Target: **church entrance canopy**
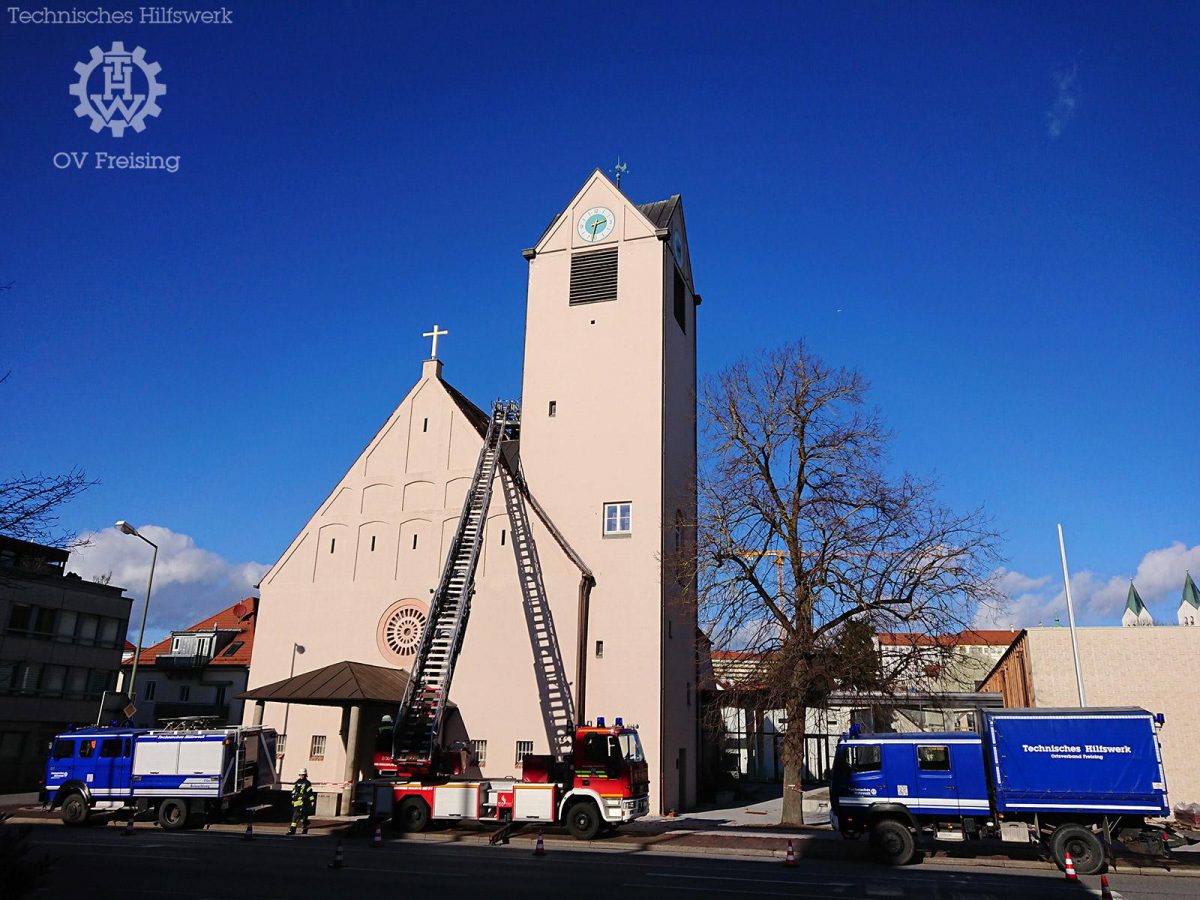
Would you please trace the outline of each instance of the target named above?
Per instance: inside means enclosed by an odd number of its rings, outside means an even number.
[[[408,673],[403,670],[348,661],[342,661],[244,692],[239,697],[259,703],[272,702],[341,707],[377,703],[398,706],[403,698],[408,681]]]
[[[343,714],[341,733],[345,742],[346,762],[344,781],[333,789],[334,796],[330,811],[333,815],[344,815],[349,811],[354,785],[364,773],[372,771],[371,758],[375,742],[370,738],[378,732],[376,723],[384,713],[393,714],[402,700],[408,683],[408,673],[399,669],[347,661],[343,661],[247,691],[239,695],[242,699],[255,702],[253,722],[261,725],[266,702],[341,708]]]

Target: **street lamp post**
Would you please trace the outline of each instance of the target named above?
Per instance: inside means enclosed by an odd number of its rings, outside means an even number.
[[[305,652],[305,648],[294,641],[289,674],[289,678],[294,677],[295,662],[297,653],[302,654]],[[290,710],[290,703],[285,704],[285,714],[283,722],[282,734],[287,740],[288,721]],[[284,753],[280,754],[281,758],[286,755],[286,743]]]
[[[137,644],[135,651],[127,694],[132,705],[136,697],[135,686],[139,662],[151,593],[158,548],[156,544],[142,535],[128,522],[122,520],[117,522],[115,526],[125,534],[137,537],[153,547],[153,553],[145,601],[142,614]]]

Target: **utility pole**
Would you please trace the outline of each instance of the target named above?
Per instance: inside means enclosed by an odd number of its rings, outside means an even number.
[[[1085,695],[1081,668],[1071,590],[1062,524],[1057,525],[1064,581],[1066,603],[1067,607],[1077,683],[1079,707],[1086,707]]]

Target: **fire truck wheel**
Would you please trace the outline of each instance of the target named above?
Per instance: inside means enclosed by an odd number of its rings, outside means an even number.
[[[75,826],[85,824],[89,818],[90,810],[88,804],[80,793],[74,792],[67,797],[62,804],[60,814],[63,824]]]
[[[423,831],[428,825],[430,818],[430,810],[428,805],[423,799],[416,797],[408,797],[401,803],[396,815],[396,821],[402,831],[413,833]]]
[[[158,821],[161,827],[167,830],[179,830],[188,826],[189,812],[186,800],[176,798],[171,798],[163,801],[160,805],[158,811]]]
[[[1060,827],[1052,834],[1050,843],[1054,859],[1059,868],[1065,871],[1065,853],[1070,853],[1075,871],[1080,875],[1096,875],[1102,870],[1104,863],[1104,851],[1099,839],[1093,832],[1082,826],[1069,824]]]
[[[870,844],[876,859],[886,864],[900,866],[908,864],[913,858],[915,847],[914,838],[908,827],[899,821],[886,819],[873,824],[870,831]]]
[[[602,821],[599,811],[595,805],[588,801],[581,801],[572,806],[568,811],[566,818],[567,829],[573,837],[580,840],[591,840],[595,838],[601,827]]]

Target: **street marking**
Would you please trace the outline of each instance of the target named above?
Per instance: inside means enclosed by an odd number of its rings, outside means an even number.
[[[655,877],[685,879],[692,879],[708,881],[736,881],[740,883],[787,884],[793,885],[808,883],[800,879],[795,878],[781,879],[758,879],[728,876],[717,876],[686,874],[678,874],[658,872],[648,872],[645,877]],[[854,887],[855,882],[833,882],[823,879],[818,882],[810,882],[831,888]]]
[[[651,888],[662,891],[682,891],[700,893],[707,895],[716,893],[745,895],[747,890],[727,889],[699,886],[693,887],[656,884],[651,885],[644,883],[624,883],[621,887]],[[813,894],[806,894],[798,895],[813,900],[845,900],[845,895]],[[754,891],[755,896],[781,896],[794,897],[798,894],[794,891]]]

